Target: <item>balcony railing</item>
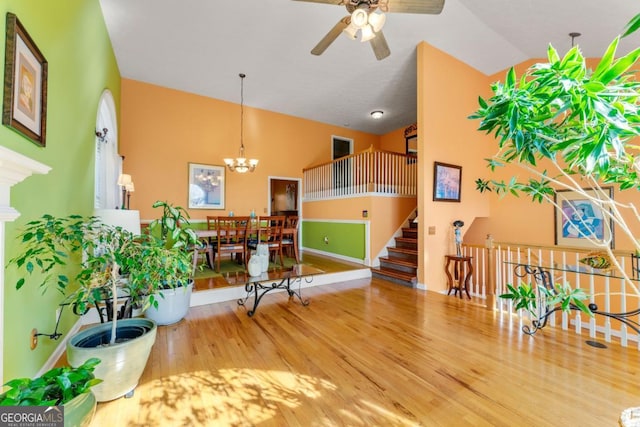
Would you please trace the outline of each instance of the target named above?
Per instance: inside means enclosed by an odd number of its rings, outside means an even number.
[[[304,179],[304,200],[316,200],[345,197],[351,197],[368,194],[377,194],[407,196],[417,196],[417,157],[399,153],[371,149],[308,168],[303,169]]]
[[[470,280],[469,291],[471,295],[486,300],[487,309],[495,309],[518,321],[521,327],[529,327],[537,321],[532,315],[524,310],[515,310],[511,300],[498,297],[507,291],[507,284],[517,285],[522,282],[535,284],[542,284],[541,276],[534,274],[523,274],[525,265],[536,271],[547,271],[547,282],[554,284],[568,283],[572,289],[582,288],[590,297],[584,304],[595,304],[600,315],[592,317],[586,315],[578,310],[568,312],[555,312],[548,316],[544,313],[549,325],[573,330],[578,334],[587,334],[591,338],[602,338],[609,343],[615,337],[622,346],[629,346],[631,341],[635,341],[634,346],[640,349],[640,305],[638,259],[631,252],[613,251],[620,269],[606,271],[590,268],[579,261],[590,251],[585,249],[499,243],[488,240],[487,246],[473,245],[463,245],[463,255],[472,257],[473,273]],[[544,300],[540,304],[544,309]]]

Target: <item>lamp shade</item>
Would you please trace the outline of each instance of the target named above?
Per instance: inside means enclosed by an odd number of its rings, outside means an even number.
[[[356,26],[356,27],[361,28],[366,25],[367,25],[368,19],[368,13],[363,9],[357,9],[352,12],[351,19],[351,23]]]
[[[371,40],[375,38],[375,34],[372,29],[370,25],[366,24],[361,30],[362,34],[361,42],[366,42]]]
[[[139,211],[135,210],[119,209],[96,209],[94,212],[94,216],[100,218],[103,223],[115,227],[120,227],[136,235],[141,235],[140,218]]]
[[[122,186],[126,186],[126,185],[131,183],[132,181],[131,175],[127,174],[120,174],[118,180],[117,185]]]
[[[350,39],[354,40],[357,38],[357,34],[358,28],[352,23],[350,23],[343,31]]]
[[[370,13],[369,16],[368,21],[370,25],[371,25],[374,32],[379,32],[382,28],[383,27],[386,20],[386,15],[385,15],[381,13]]]

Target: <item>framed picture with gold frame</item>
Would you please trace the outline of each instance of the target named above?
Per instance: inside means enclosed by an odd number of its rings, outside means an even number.
[[[6,22],[5,71],[2,123],[15,130],[28,138],[37,145],[44,147],[46,143],[46,118],[48,63],[17,17],[11,13],[7,13]]]

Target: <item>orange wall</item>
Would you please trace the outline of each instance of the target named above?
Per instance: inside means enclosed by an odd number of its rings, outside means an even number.
[[[389,151],[396,152],[404,154],[406,153],[406,140],[404,134],[406,127],[398,129],[381,136],[380,139],[380,149],[385,151]],[[410,133],[413,135],[414,133]]]
[[[123,170],[131,175],[136,187],[131,199],[131,208],[140,210],[142,219],[151,219],[159,215],[150,206],[157,200],[167,200],[183,207],[187,206],[188,162],[223,166],[223,157],[237,157],[240,141],[240,105],[127,79],[122,79],[122,104],[120,140],[121,154],[125,156]],[[231,209],[237,214],[248,214],[253,208],[259,216],[269,209],[268,190],[268,177],[302,178],[302,168],[329,160],[331,156],[331,135],[341,136],[354,139],[354,151],[361,151],[371,146],[379,147],[379,136],[244,106],[244,142],[247,156],[259,159],[260,163],[254,173],[242,174],[226,172],[226,210],[189,210],[192,219],[204,219],[206,215],[225,215]]]
[[[418,112],[419,190],[418,201],[419,223],[419,261],[418,282],[435,291],[447,289],[444,271],[444,255],[454,252],[453,221],[459,219],[465,222],[465,231],[475,218],[489,215],[489,200],[475,190],[475,180],[486,170],[483,160],[492,152],[486,136],[476,130],[478,124],[466,118],[477,108],[477,95],[488,96],[490,78],[443,52],[425,43],[418,46]],[[448,163],[462,166],[461,203],[432,201],[434,161]],[[435,234],[428,234],[429,227],[435,228]]]

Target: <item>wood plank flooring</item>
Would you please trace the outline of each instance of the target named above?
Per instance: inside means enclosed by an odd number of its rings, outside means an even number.
[[[99,404],[93,426],[511,426],[614,426],[623,408],[640,405],[639,351],[611,344],[606,350],[586,346],[587,337],[548,328],[534,337],[522,336],[517,325],[501,314],[485,310],[472,302],[404,287],[375,278],[304,289],[302,294],[312,302],[306,307],[282,293],[267,295],[252,319],[234,301],[191,308],[187,318],[176,325],[161,327],[143,377],[133,397]]]

